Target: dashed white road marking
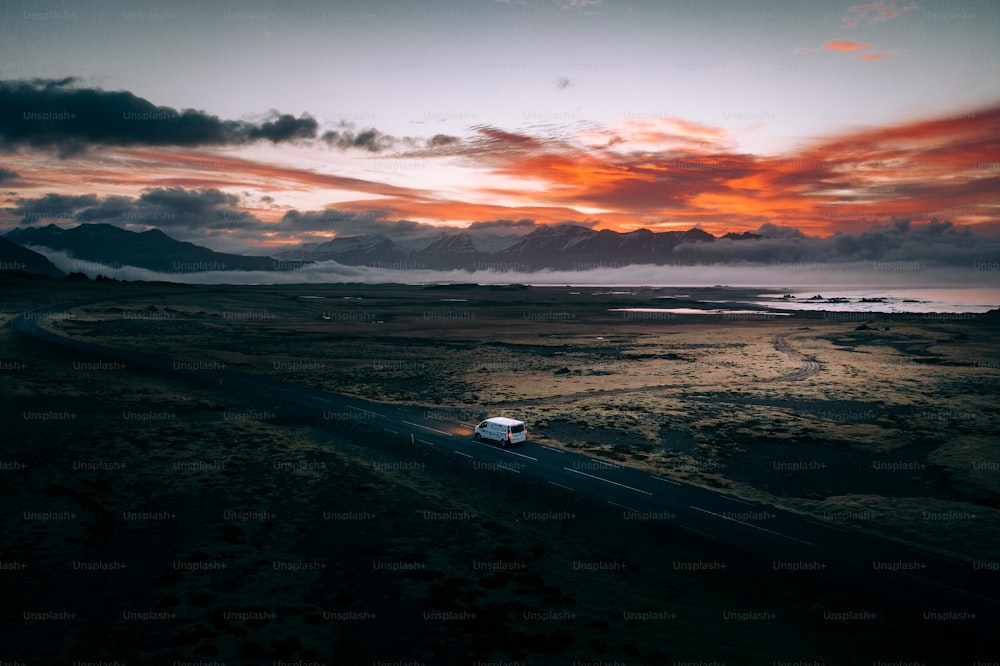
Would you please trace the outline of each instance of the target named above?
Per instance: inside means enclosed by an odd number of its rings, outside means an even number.
[[[614,485],[647,495],[652,496],[653,493],[630,486],[597,476],[566,467],[563,468],[563,469],[574,473],[592,478]]]
[[[475,443],[489,448],[493,450],[499,451],[504,453],[522,457],[535,461],[539,460],[533,457],[510,450],[505,448],[492,445],[486,443],[481,441],[476,441]]]
[[[619,504],[615,502],[608,500],[608,503],[626,510],[630,511],[634,513],[640,513],[638,510],[624,505]]]
[[[454,450],[452,452],[465,457],[472,458],[474,457],[470,455],[460,451]]]
[[[649,475],[654,479],[675,485],[683,485],[682,483],[669,479],[655,475]]]
[[[442,431],[419,424],[406,421],[401,421],[402,423],[410,425],[432,431],[437,433],[451,437],[455,437],[450,433]]]
[[[523,454],[519,453],[515,451],[507,450],[501,448],[500,450],[507,453],[528,459],[535,461],[539,459]]]
[[[552,451],[563,454],[566,454],[567,452],[561,449],[553,447],[546,445],[542,444],[544,445],[540,445],[541,447],[549,450]]]
[[[547,483],[572,492],[576,491],[572,488],[552,481],[547,481]]]
[[[362,412],[367,414],[371,414],[377,417],[386,418],[386,416],[382,414],[368,410],[348,405],[345,405],[346,408]]]

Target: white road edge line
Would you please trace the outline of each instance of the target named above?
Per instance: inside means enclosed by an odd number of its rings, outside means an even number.
[[[689,504],[689,508],[690,508],[730,521],[740,524],[765,532],[814,547],[819,548],[819,546],[815,544],[787,535],[771,530],[754,525],[750,523],[732,518],[698,507]]]
[[[749,506],[757,506],[754,504],[738,499],[727,496],[726,495],[718,494],[717,496],[724,499],[734,502],[740,503]]]
[[[608,503],[634,513],[640,513],[639,511],[633,508],[613,502],[614,501],[607,500]]]
[[[652,493],[607,479],[569,468],[563,467],[564,470],[568,471],[592,478],[611,484],[644,494],[652,496]]]
[[[451,437],[455,437],[452,434],[422,425],[406,421],[401,421],[402,423],[410,425],[428,430]]]
[[[552,481],[547,481],[547,483],[572,492],[576,491],[572,488]]]
[[[649,475],[654,479],[675,485],[683,485],[682,483],[669,479],[664,478],[656,475]]]

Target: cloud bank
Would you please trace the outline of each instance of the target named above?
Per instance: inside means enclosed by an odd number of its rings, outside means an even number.
[[[5,149],[32,148],[55,148],[64,156],[79,152],[91,146],[206,146],[241,145],[263,140],[275,143],[315,138],[318,126],[315,119],[307,115],[299,117],[274,112],[259,122],[227,120],[193,109],[178,110],[170,107],[156,105],[127,91],[112,92],[94,88],[79,87],[77,78],[68,77],[61,79],[37,79],[0,82],[0,143]]]
[[[337,233],[368,233],[372,222],[394,223],[400,243],[416,245],[434,223],[459,226],[495,220],[532,220],[536,225],[570,221],[598,228],[672,230],[701,226],[714,233],[753,230],[769,222],[816,234],[859,231],[893,219],[954,221],[955,225],[1000,228],[996,213],[1000,179],[1000,105],[992,104],[947,116],[911,120],[881,127],[857,126],[802,144],[780,155],[741,153],[730,130],[674,117],[630,117],[613,124],[540,125],[513,130],[478,124],[463,138],[439,134],[426,139],[392,136],[373,128],[358,130],[345,123],[319,136],[311,118],[304,127],[285,118],[259,124],[208,119],[212,140],[309,137],[310,147],[336,164],[268,161],[255,151],[218,150],[218,146],[117,145],[88,155],[86,161],[41,161],[17,155],[6,167],[34,192],[45,182],[77,192],[82,181],[120,188],[218,192],[200,211],[176,210],[143,194],[131,221],[154,220],[156,211],[168,213],[159,222],[189,240],[228,244],[226,250],[263,251],[284,241],[320,240]],[[82,132],[80,122],[38,121],[39,134],[26,129],[16,111],[4,106],[0,116],[0,140],[30,147],[32,141],[60,149],[102,134]],[[1,90],[24,90],[48,100],[63,95],[145,101],[131,95],[78,88],[70,81],[5,82]],[[284,194],[330,192],[333,203],[310,210],[281,204]],[[132,132],[157,127],[164,133],[149,140],[166,142],[175,124],[129,121]],[[882,57],[865,43],[836,39],[849,53],[872,59]],[[115,201],[85,219],[114,216]],[[751,113],[734,120],[770,122]],[[218,196],[241,192],[238,203]],[[140,136],[120,137],[101,140],[140,141]],[[59,211],[54,203],[42,202],[39,207]],[[444,180],[431,180],[439,166]],[[329,150],[352,155],[330,158]],[[469,176],[458,188],[453,179]]]
[[[859,261],[834,264],[785,262],[777,265],[706,264],[691,266],[663,266],[641,265],[580,271],[540,271],[528,273],[511,271],[471,270],[434,271],[430,270],[392,270],[362,266],[348,266],[328,261],[285,272],[225,271],[178,273],[163,273],[126,265],[119,268],[96,267],[61,252],[54,252],[45,248],[32,248],[44,254],[60,269],[67,272],[82,272],[93,278],[99,274],[123,280],[179,282],[193,284],[297,284],[362,283],[431,284],[450,283],[560,285],[703,286],[719,285],[774,288],[782,290],[815,289],[819,291],[837,289],[909,289],[922,286],[937,288],[975,288],[989,290],[1000,299],[1000,272],[984,273],[972,266],[935,267]],[[980,311],[1000,307],[1000,302],[990,301],[987,295]]]
[[[108,223],[138,232],[157,227],[177,239],[200,243],[218,251],[232,251],[233,238],[254,239],[271,235],[310,238],[315,242],[342,237],[380,234],[411,251],[423,249],[446,233],[466,233],[480,251],[498,253],[543,226],[530,219],[480,221],[464,227],[445,230],[438,226],[405,219],[394,219],[379,209],[362,212],[334,209],[315,211],[288,210],[276,221],[266,221],[241,209],[242,197],[216,189],[151,188],[137,197],[49,194],[35,199],[21,198],[0,212],[11,221],[6,227],[75,223]],[[918,224],[901,217],[873,223],[856,231],[837,232],[829,236],[811,235],[798,227],[763,223],[756,228],[756,239],[719,238],[710,242],[682,242],[660,261],[665,264],[730,264],[772,266],[796,264],[843,264],[853,262],[910,262],[925,267],[967,267],[976,264],[995,264],[1000,256],[1000,236],[985,235],[943,219]],[[253,254],[275,255],[293,246],[259,247]]]

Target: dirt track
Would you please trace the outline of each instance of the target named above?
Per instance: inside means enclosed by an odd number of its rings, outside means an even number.
[[[821,366],[816,360],[798,351],[791,346],[787,339],[789,333],[783,333],[774,336],[773,343],[776,350],[785,354],[791,359],[803,363],[799,369],[792,372],[766,381],[772,382],[797,381],[818,373]]]

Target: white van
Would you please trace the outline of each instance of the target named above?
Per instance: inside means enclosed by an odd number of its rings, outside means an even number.
[[[477,441],[485,439],[496,441],[505,447],[513,444],[522,443],[527,440],[527,431],[525,423],[519,420],[503,417],[494,417],[482,421],[475,429],[474,436]]]

